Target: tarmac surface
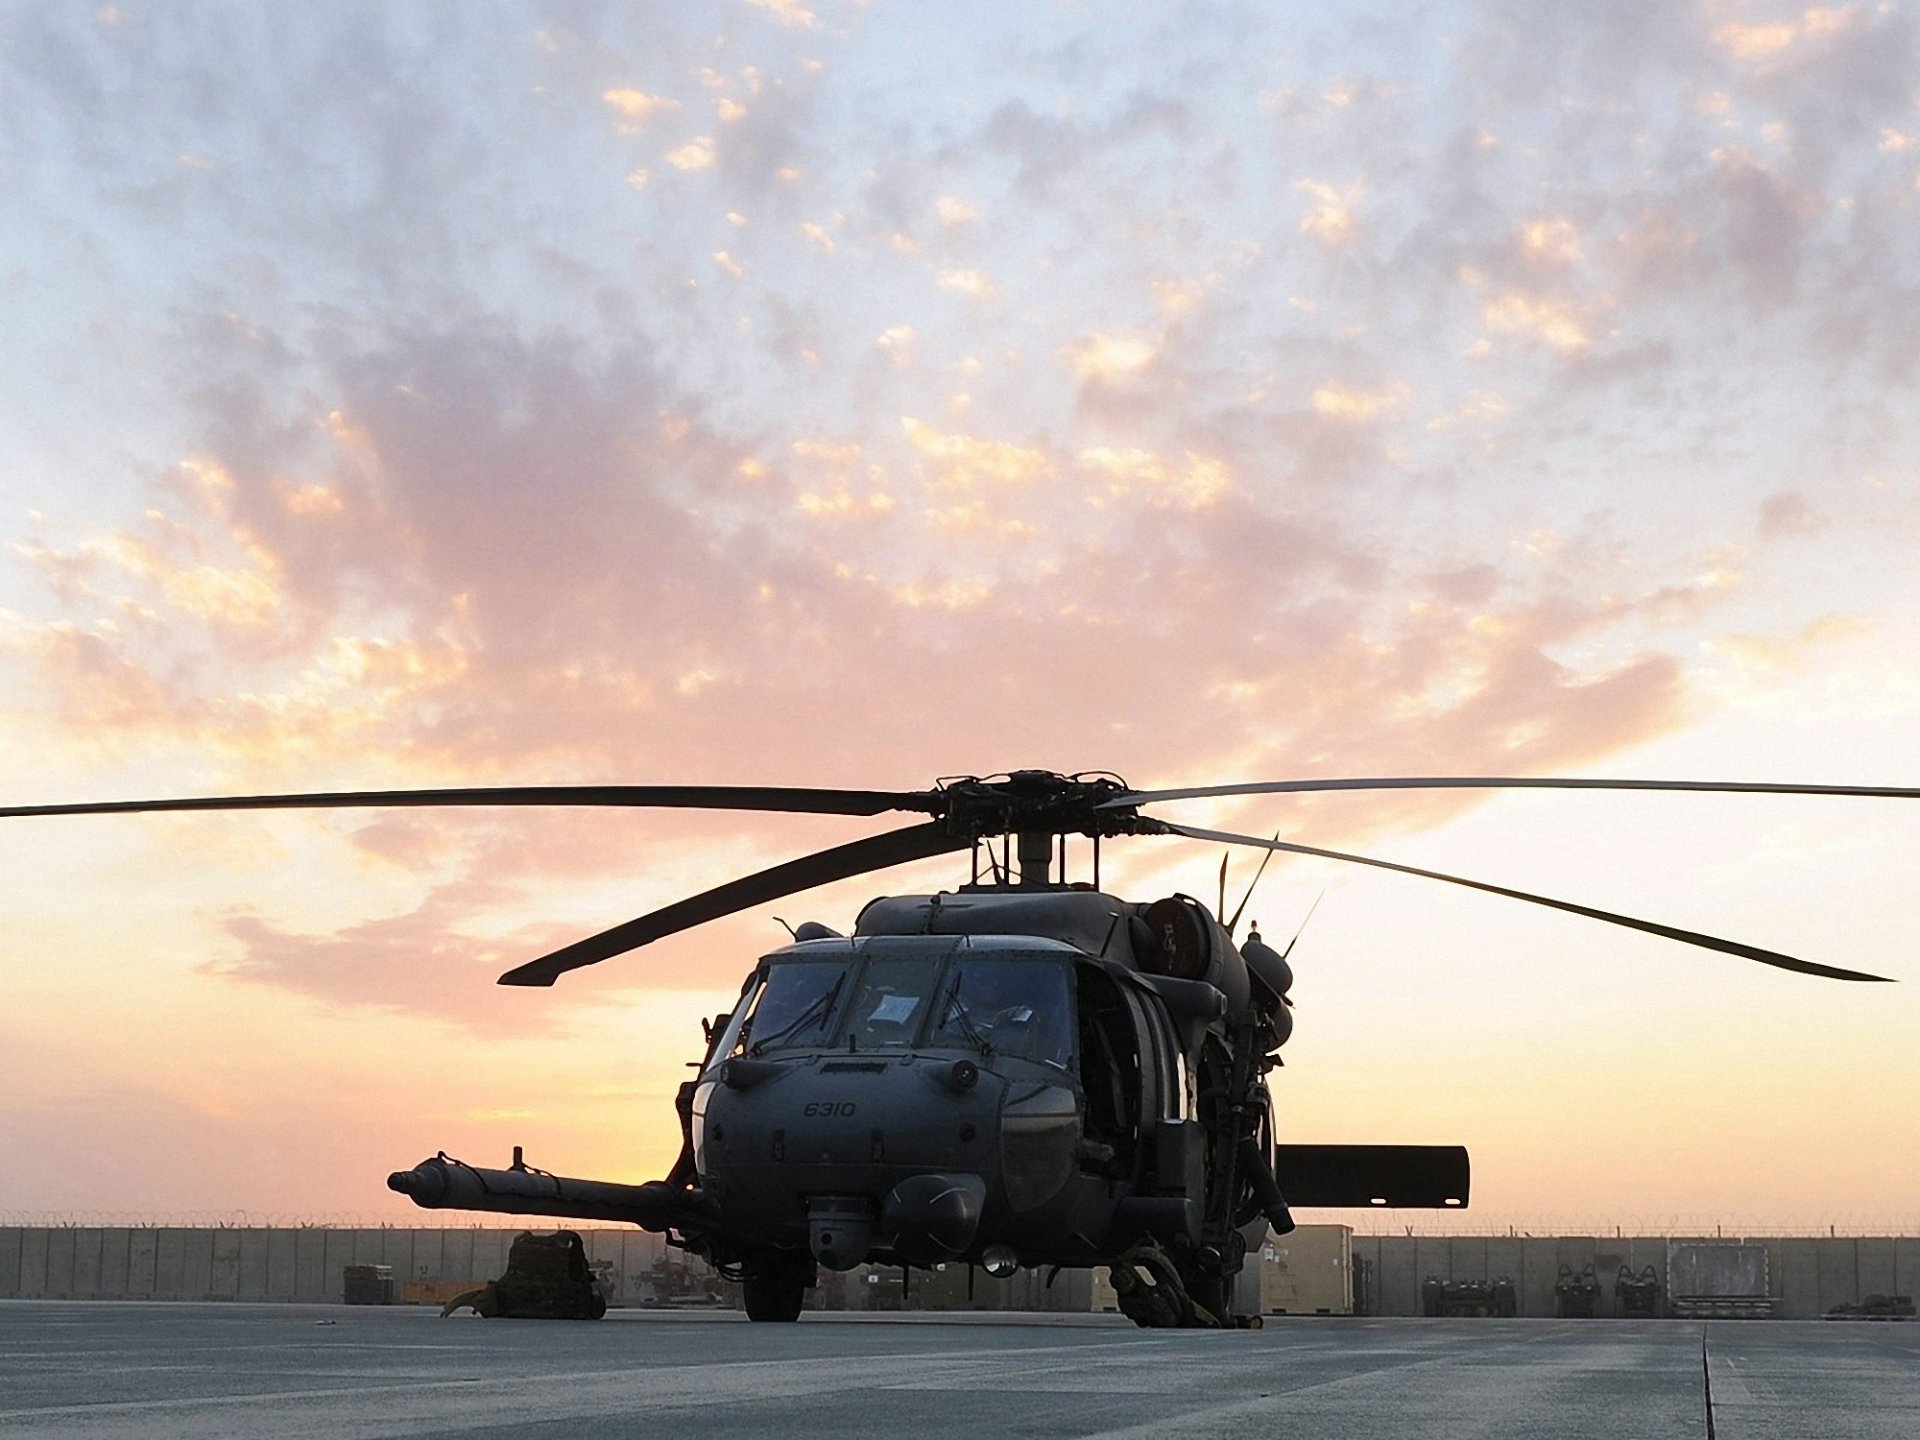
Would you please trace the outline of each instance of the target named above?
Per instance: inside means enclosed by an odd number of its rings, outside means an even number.
[[[1111,1315],[810,1314],[794,1325],[755,1325],[727,1312],[616,1311],[601,1323],[446,1319],[427,1309],[289,1305],[0,1301],[0,1437],[84,1437],[88,1440],[436,1436],[588,1440],[635,1436],[756,1437],[895,1435],[917,1440],[1110,1436],[1317,1437],[1607,1437],[1871,1437],[1920,1437],[1920,1323],[1711,1322],[1686,1322],[1272,1318],[1260,1332],[1143,1332]]]

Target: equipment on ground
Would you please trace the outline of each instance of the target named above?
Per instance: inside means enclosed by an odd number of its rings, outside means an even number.
[[[1823,1318],[1829,1320],[1901,1321],[1916,1318],[1916,1307],[1912,1296],[1875,1293],[1867,1295],[1859,1304],[1845,1303],[1834,1306],[1826,1312]]]
[[[388,1265],[347,1265],[343,1269],[343,1303],[349,1305],[390,1305],[394,1303],[394,1283],[392,1269]]]
[[[1297,780],[1137,791],[1112,774],[1028,771],[947,779],[919,792],[776,787],[567,785],[286,794],[4,807],[0,817],[305,808],[574,805],[872,816],[903,810],[923,819],[728,882],[514,968],[500,983],[536,986],[691,927],[824,884],[943,854],[970,854],[970,879],[952,890],[871,900],[848,935],[811,921],[753,967],[733,1008],[708,1024],[705,1052],[675,1100],[684,1144],[666,1178],[638,1185],[558,1177],[524,1164],[486,1170],[440,1154],[388,1179],[420,1206],[638,1223],[738,1281],[753,1320],[793,1321],[822,1267],[844,1271],[869,1262],[922,1268],[960,1260],[1002,1275],[1022,1266],[1109,1266],[1131,1316],[1149,1326],[1221,1323],[1248,1249],[1293,1228],[1291,1206],[1465,1207],[1470,1187],[1467,1151],[1445,1146],[1280,1145],[1268,1080],[1293,1029],[1291,952],[1236,933],[1247,899],[1226,916],[1224,872],[1217,911],[1186,894],[1130,902],[1100,888],[1102,844],[1123,836],[1170,836],[1366,865],[1499,895],[1806,974],[1856,982],[1884,978],[1478,880],[1295,842],[1184,825],[1144,813],[1145,806],[1198,798],[1399,790],[1583,789],[1920,797],[1914,788],[1613,779],[1414,777]],[[1516,1313],[1511,1280],[1485,1285],[1481,1313]],[[1069,878],[1069,838],[1083,837],[1087,879]]]
[[[1445,1280],[1429,1275],[1422,1283],[1422,1313],[1429,1318],[1485,1317],[1512,1318],[1518,1315],[1518,1292],[1512,1277],[1502,1276],[1490,1281],[1466,1280]]]
[[[1592,1318],[1601,1289],[1593,1266],[1589,1264],[1576,1273],[1569,1264],[1561,1264],[1558,1270],[1555,1288],[1556,1307],[1559,1318]]]
[[[504,1275],[448,1300],[441,1312],[443,1319],[466,1307],[487,1318],[554,1319],[601,1319],[607,1311],[607,1296],[588,1261],[580,1234],[564,1229],[552,1234],[520,1233],[511,1243]]]
[[[1660,1313],[1661,1287],[1656,1268],[1650,1264],[1637,1273],[1623,1263],[1617,1274],[1614,1289],[1617,1315],[1622,1318],[1657,1318]]]

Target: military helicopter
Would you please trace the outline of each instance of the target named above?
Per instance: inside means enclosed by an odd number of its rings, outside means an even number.
[[[1114,774],[1027,771],[944,779],[919,792],[774,787],[565,785],[207,797],[0,808],[0,817],[277,808],[560,805],[706,809],[867,816],[902,810],[928,819],[762,870],[568,945],[502,974],[500,984],[536,986],[691,927],[831,882],[942,854],[970,853],[971,879],[950,891],[870,900],[847,935],[810,921],[753,967],[732,1010],[707,1020],[704,1056],[676,1097],[683,1149],[666,1178],[638,1185],[555,1176],[523,1162],[490,1170],[437,1154],[387,1181],[419,1206],[635,1223],[704,1258],[742,1287],[745,1312],[756,1321],[795,1321],[822,1266],[976,1264],[1001,1277],[1023,1266],[1110,1267],[1122,1310],[1143,1326],[1230,1325],[1234,1281],[1250,1248],[1293,1227],[1292,1206],[1452,1208],[1468,1204],[1471,1166],[1464,1147],[1279,1144],[1268,1077],[1293,1029],[1289,957],[1187,894],[1132,903],[1100,888],[1101,843],[1119,837],[1161,835],[1350,862],[1480,890],[1813,976],[1859,982],[1886,978],[1468,878],[1294,842],[1184,825],[1141,813],[1146,805],[1185,799],[1378,790],[1607,789],[1920,798],[1920,788],[1539,777],[1320,778],[1135,791]],[[1087,839],[1088,880],[1069,880],[1069,838]]]

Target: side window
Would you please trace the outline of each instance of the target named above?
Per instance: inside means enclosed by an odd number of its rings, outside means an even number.
[[[727,1023],[717,1038],[710,1052],[709,1060],[716,1061],[741,1053],[743,1046],[742,1036],[747,1020],[759,998],[765,975],[757,973],[748,980],[733,1008]]]
[[[1124,1175],[1132,1173],[1141,1122],[1143,1071],[1133,1014],[1113,980],[1094,966],[1082,964],[1076,971],[1079,1005],[1078,1063],[1086,1104],[1086,1132],[1089,1139],[1113,1146],[1115,1153],[1113,1173]]]
[[[1149,1113],[1156,1118],[1186,1118],[1190,1113],[1185,1063],[1177,1038],[1164,1007],[1157,998],[1128,993],[1126,999],[1146,1044],[1141,1063],[1153,1082]]]

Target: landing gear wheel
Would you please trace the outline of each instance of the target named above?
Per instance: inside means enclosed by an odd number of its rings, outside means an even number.
[[[1197,1272],[1184,1276],[1189,1297],[1196,1309],[1208,1313],[1218,1323],[1230,1324],[1232,1278],[1215,1273]]]
[[[750,1269],[742,1279],[742,1292],[745,1311],[751,1321],[790,1322],[797,1320],[803,1308],[808,1276],[799,1268],[787,1265],[776,1265],[763,1268]]]
[[[1218,1313],[1198,1304],[1188,1287],[1193,1282],[1164,1251],[1149,1241],[1129,1249],[1110,1266],[1109,1273],[1122,1312],[1142,1328],[1218,1328],[1222,1322]]]

